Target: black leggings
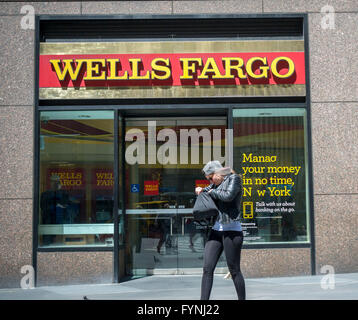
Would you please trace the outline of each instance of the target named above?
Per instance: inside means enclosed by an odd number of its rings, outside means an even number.
[[[243,276],[240,269],[240,261],[241,249],[243,241],[243,233],[238,231],[221,231],[211,230],[210,233],[209,238],[205,246],[203,274],[201,288],[201,300],[208,300],[212,289],[214,271],[218,261],[224,249],[228,267],[232,277],[239,300],[245,300],[245,284]]]

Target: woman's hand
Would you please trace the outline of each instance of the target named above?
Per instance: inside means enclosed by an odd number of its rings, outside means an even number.
[[[196,187],[195,192],[198,196],[201,192],[202,192],[203,188],[199,187]]]

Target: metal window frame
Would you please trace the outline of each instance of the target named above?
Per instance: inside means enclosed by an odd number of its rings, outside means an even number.
[[[123,173],[124,163],[124,144],[119,141],[119,129],[124,135],[125,129],[125,120],[126,114],[135,110],[141,112],[145,110],[175,112],[181,108],[183,113],[189,109],[194,110],[199,114],[205,111],[215,115],[215,111],[227,116],[228,128],[233,128],[233,119],[232,110],[238,108],[291,108],[296,107],[305,108],[307,112],[307,133],[309,188],[309,205],[310,241],[306,243],[288,243],[247,244],[243,245],[243,249],[306,248],[310,248],[311,274],[316,274],[314,215],[312,152],[311,109],[309,65],[308,14],[304,13],[287,14],[280,13],[276,14],[238,14],[174,15],[92,15],[85,16],[67,15],[35,15],[35,44],[34,48],[35,60],[34,85],[34,138],[33,143],[34,147],[33,180],[33,221],[32,262],[35,272],[35,287],[37,282],[37,252],[89,252],[108,251],[113,252],[113,282],[119,282],[119,250],[125,248],[125,243],[118,244],[118,210],[121,205],[123,218],[125,214],[125,188],[122,188],[121,203],[118,195],[119,187],[119,172],[121,163],[121,182],[124,187],[125,178]],[[94,20],[103,19],[107,20],[130,19],[176,19],[182,21],[186,19],[212,19],[216,18],[229,19],[241,19],[245,18],[256,19],[267,17],[272,19],[289,18],[302,18],[305,55],[306,81],[306,98],[289,97],[276,99],[271,97],[247,98],[199,98],[123,100],[91,101],[87,100],[77,101],[39,101],[39,63],[40,41],[40,21],[87,20]],[[115,146],[114,173],[115,177],[114,232],[114,247],[38,248],[39,170],[39,150],[40,120],[39,115],[41,111],[56,111],[67,110],[114,110],[114,116],[115,136],[114,140]],[[118,158],[120,146],[122,150],[122,159]],[[119,126],[119,116],[121,120],[121,126]],[[122,219],[124,224],[126,219]]]

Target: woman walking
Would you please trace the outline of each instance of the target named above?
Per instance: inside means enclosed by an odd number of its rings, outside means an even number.
[[[243,239],[243,234],[239,218],[240,207],[242,191],[242,186],[240,177],[232,171],[230,167],[223,168],[219,161],[210,161],[203,167],[203,173],[210,182],[210,186],[203,188],[197,187],[195,190],[196,194],[203,192],[208,192],[217,205],[219,212],[214,225],[211,230],[204,251],[204,262],[201,289],[201,300],[209,300],[213,282],[213,275],[218,261],[223,251],[225,252],[227,264],[232,277],[239,300],[245,300],[245,282],[240,267],[240,258]]]

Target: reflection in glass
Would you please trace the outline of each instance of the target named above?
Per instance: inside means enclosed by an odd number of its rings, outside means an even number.
[[[280,108],[272,109],[264,109],[237,109],[233,111],[234,121],[234,169],[238,172],[243,174],[242,224],[246,243],[287,242],[308,242],[308,182],[306,136],[305,128],[306,124],[306,109],[284,109]]]
[[[54,112],[41,112],[40,119],[40,185],[39,240],[39,246],[54,246],[113,245],[113,193],[114,185],[113,162],[114,158],[113,137],[113,111],[58,111]]]
[[[126,187],[127,191],[126,206],[126,254],[128,258],[126,268],[128,274],[145,274],[161,269],[202,268],[202,260],[207,230],[205,226],[199,225],[193,221],[192,210],[196,197],[194,191],[196,186],[205,187],[208,183],[201,171],[205,163],[218,154],[225,156],[225,139],[226,119],[199,118],[162,119],[142,119],[126,120],[126,152],[129,152],[139,137],[144,137],[142,148],[132,152],[140,159],[137,152],[144,151],[145,162],[130,164],[126,161]],[[196,136],[192,139],[180,139],[189,129],[195,129],[190,133],[207,135],[208,139],[204,144],[204,136]],[[169,135],[166,139],[160,140],[159,135],[164,132]],[[153,133],[155,144],[150,147],[149,142]],[[155,121],[155,127],[149,128],[148,121]],[[214,137],[215,128],[222,135]]]

